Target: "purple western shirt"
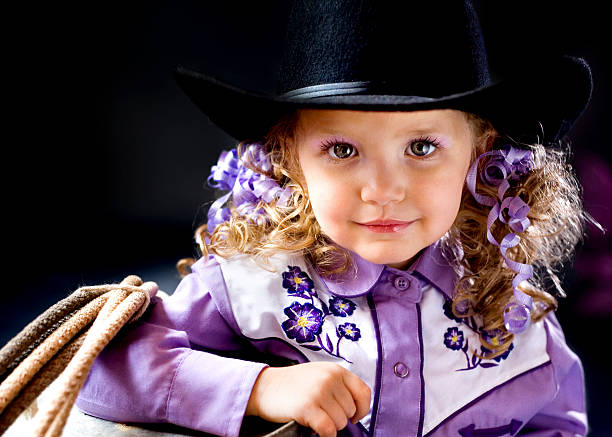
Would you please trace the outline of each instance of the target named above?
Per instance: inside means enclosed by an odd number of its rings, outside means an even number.
[[[276,273],[256,267],[247,258],[198,260],[170,298],[152,300],[152,305],[140,321],[123,330],[98,357],[76,403],[80,409],[92,415],[119,422],[167,422],[217,435],[238,436],[254,381],[265,366],[262,357],[279,356],[300,363],[317,360],[334,361],[361,376],[372,390],[371,411],[361,423],[346,426],[351,436],[489,436],[527,434],[536,436],[581,435],[587,434],[583,373],[580,361],[565,343],[561,328],[552,314],[516,337],[510,352],[494,359],[484,359],[475,321],[457,321],[448,307],[457,276],[434,244],[425,250],[407,272],[371,263],[354,254],[358,275],[333,279],[322,278],[300,257],[279,258]],[[309,321],[308,330],[296,321]]]

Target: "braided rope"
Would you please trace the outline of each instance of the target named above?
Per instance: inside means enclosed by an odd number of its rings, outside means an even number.
[[[81,346],[88,331],[84,330],[84,332],[70,342],[43,367],[21,391],[17,397],[7,406],[0,416],[0,434],[6,431],[11,424],[25,411],[31,406],[30,411],[36,410],[37,406],[34,402],[46,387],[47,387],[58,377]]]
[[[21,360],[19,364],[5,379],[0,386],[0,433],[4,432],[27,405],[27,401],[38,396],[56,377],[58,382],[53,386],[49,400],[36,416],[34,435],[42,437],[56,437],[60,436],[74,402],[97,356],[125,324],[129,323],[142,315],[159,288],[152,282],[144,283],[136,276],[128,276],[121,283],[90,287],[83,287],[73,294],[81,296],[85,294],[95,297],[75,312],[56,329],[24,359],[14,358],[19,354],[9,351],[13,360],[17,359]],[[21,340],[25,339],[29,342],[36,342],[31,337],[32,326],[28,325],[16,338],[20,340],[9,344],[20,350],[26,350],[30,345],[22,345]],[[88,325],[92,325],[86,334],[80,334]],[[27,335],[23,334],[27,330],[31,331]],[[6,369],[0,369],[0,373],[4,373]]]

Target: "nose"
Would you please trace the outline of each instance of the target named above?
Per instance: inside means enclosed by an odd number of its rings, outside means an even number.
[[[373,165],[371,171],[366,173],[364,182],[361,188],[361,197],[363,202],[383,206],[389,203],[397,203],[402,201],[405,197],[406,183],[407,185],[406,175],[390,163],[381,163]]]

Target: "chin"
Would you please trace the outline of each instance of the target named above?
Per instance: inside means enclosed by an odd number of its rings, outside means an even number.
[[[382,264],[392,266],[400,265],[404,264],[405,265],[409,264],[412,259],[416,253],[404,253],[400,255],[394,256],[390,256],[388,252],[379,254],[374,254],[370,252],[365,256],[360,254],[361,257],[370,262],[377,264]]]

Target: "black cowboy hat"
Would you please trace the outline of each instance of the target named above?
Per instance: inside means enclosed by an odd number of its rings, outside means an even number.
[[[296,0],[289,17],[287,44],[278,77],[276,95],[265,95],[241,89],[200,73],[179,67],[174,74],[178,84],[191,99],[214,123],[238,140],[260,140],[280,117],[299,108],[342,109],[373,111],[408,111],[449,108],[476,113],[490,120],[500,132],[528,141],[544,134],[544,141],[556,141],[565,135],[589,103],[592,87],[590,68],[583,59],[566,56],[540,57],[537,62],[517,63],[514,68],[492,74],[478,16],[471,1],[443,1],[317,0]]]

